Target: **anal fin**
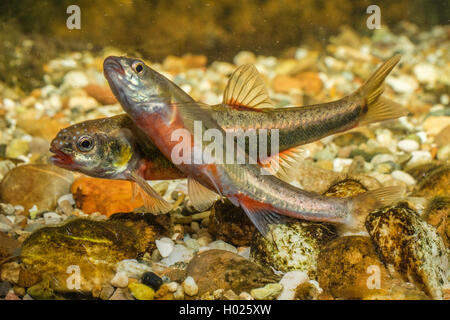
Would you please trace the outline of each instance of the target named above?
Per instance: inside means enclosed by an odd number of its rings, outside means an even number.
[[[276,212],[272,209],[266,205],[252,200],[246,201],[240,200],[239,204],[261,234],[266,237],[270,230],[270,225],[285,224],[288,218]]]

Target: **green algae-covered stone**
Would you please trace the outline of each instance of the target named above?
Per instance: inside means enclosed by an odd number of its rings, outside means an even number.
[[[331,185],[328,189],[323,195],[331,197],[348,197],[363,193],[369,190],[362,184],[362,183],[354,179],[345,179],[335,183]]]
[[[118,262],[125,259],[133,259],[137,257],[139,250],[139,244],[137,236],[131,229],[117,222],[102,222],[85,219],[76,219],[56,227],[47,227],[40,229],[29,236],[23,244],[21,256],[23,264],[33,272],[40,274],[43,279],[49,281],[52,289],[62,292],[89,292],[99,289],[114,276],[114,265]]]
[[[419,181],[416,191],[414,192],[414,196],[425,197],[444,196],[450,194],[450,188],[449,190],[450,180],[450,165],[442,165],[428,173],[426,177]]]
[[[448,249],[450,246],[450,197],[445,197],[439,196],[430,200],[426,207],[424,215],[424,219],[430,224],[436,228],[438,233],[441,235]]]

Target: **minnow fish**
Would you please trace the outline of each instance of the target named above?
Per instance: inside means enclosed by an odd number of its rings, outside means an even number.
[[[229,199],[237,206],[241,206],[261,233],[266,234],[270,224],[283,221],[283,216],[315,221],[323,221],[342,224],[352,228],[361,227],[362,212],[397,199],[402,191],[397,187],[387,187],[349,198],[329,198],[299,189],[271,175],[262,175],[259,166],[246,162],[242,164],[229,164],[216,154],[215,161],[209,163],[183,162],[175,166],[187,175],[189,187],[199,200],[213,190]],[[194,122],[198,120],[204,130],[215,129],[225,136],[225,132],[219,121],[215,121],[211,107],[206,107],[200,103],[190,103],[192,107],[186,107],[186,97],[179,92],[173,93],[174,84],[161,80],[162,76],[151,69],[139,60],[122,57],[108,57],[104,63],[104,72],[112,90],[124,109],[137,125],[167,158],[171,158],[172,150],[179,142],[172,140],[171,133],[179,129],[188,131],[194,141]],[[404,112],[393,111],[386,100],[380,97],[384,78],[398,61],[398,56],[387,61],[362,88],[365,99],[350,115],[355,118],[357,123],[369,123],[403,115]],[[261,79],[253,66],[246,71],[239,73],[226,89],[224,103],[239,107],[239,112],[248,107],[265,107],[253,113],[270,114],[274,110],[266,108],[270,100]],[[337,121],[339,129],[347,128],[349,115]],[[246,161],[249,154],[235,146],[235,153],[245,153]]]
[[[404,116],[408,113],[406,109],[394,102],[382,97],[384,79],[399,61],[400,56],[396,55],[388,60],[355,92],[339,100],[315,105],[284,108],[275,108],[267,92],[263,79],[253,65],[244,65],[236,69],[231,76],[225,90],[222,103],[214,106],[209,106],[211,116],[226,132],[233,132],[237,130],[262,129],[270,130],[274,128],[278,129],[280,157],[297,152],[296,147],[322,138],[329,135],[348,130],[352,128]],[[199,105],[191,97],[175,84],[139,60],[135,59],[132,64],[139,77],[139,83],[133,82],[120,66],[105,62],[104,72],[112,90],[120,102],[127,101],[149,100],[156,97],[166,104],[178,104],[185,107]],[[270,149],[271,138],[268,136],[267,149]]]
[[[50,158],[50,162],[60,167],[70,170],[80,172],[93,177],[121,180],[128,180],[136,182],[146,193],[137,188],[133,190],[135,194],[141,194],[146,208],[154,214],[164,213],[171,209],[170,205],[161,198],[158,193],[149,186],[145,180],[158,180],[186,178],[186,175],[179,170],[145,137],[141,131],[125,113],[114,117],[85,121],[62,129],[52,141],[50,151],[55,154]]]

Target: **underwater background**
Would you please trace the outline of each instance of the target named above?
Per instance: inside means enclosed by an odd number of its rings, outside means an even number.
[[[96,299],[111,300],[196,299],[213,300],[449,299],[450,191],[450,8],[448,1],[403,0],[393,1],[256,0],[242,1],[129,1],[38,1],[1,1],[0,15],[0,299]],[[227,201],[215,203],[212,208],[199,213],[189,200],[185,179],[149,182],[174,208],[169,214],[154,216],[145,212],[142,199],[134,196],[131,182],[93,178],[49,164],[50,143],[60,130],[81,121],[113,116],[123,113],[103,74],[103,60],[110,55],[137,56],[200,102],[219,104],[231,73],[242,64],[254,64],[264,79],[275,107],[302,106],[337,100],[353,92],[366,81],[378,66],[395,54],[401,54],[401,62],[386,79],[385,96],[408,109],[408,116],[357,128],[304,145],[305,157],[298,163],[292,184],[305,190],[332,197],[347,197],[386,186],[402,186],[406,196],[399,202],[370,213],[365,221],[366,232],[356,235],[343,234],[333,224],[298,221],[272,226],[272,241],[261,236],[243,211]],[[75,4],[81,9],[80,28],[68,29],[68,7]],[[377,28],[369,27],[372,13],[366,11],[370,5],[378,6],[381,20]]]

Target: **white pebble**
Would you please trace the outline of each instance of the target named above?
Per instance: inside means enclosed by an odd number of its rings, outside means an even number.
[[[419,144],[417,141],[410,139],[406,139],[399,141],[397,145],[399,149],[405,152],[411,152],[419,149]]]
[[[353,160],[354,159],[341,158],[337,158],[333,160],[333,171],[338,172],[342,172],[346,167],[350,166]]]
[[[110,283],[115,287],[120,288],[124,288],[128,286],[128,278],[127,273],[123,271],[120,271],[115,274],[115,276],[111,279]]]
[[[171,282],[167,284],[167,287],[170,292],[172,292],[172,293],[177,291],[178,287],[178,283],[176,282]]]
[[[190,276],[184,280],[184,281],[182,285],[185,293],[190,296],[193,296],[197,294],[198,292],[198,287],[194,279]]]
[[[174,241],[169,238],[165,237],[155,241],[156,246],[158,249],[162,257],[168,257],[172,252],[174,248]]]
[[[239,294],[240,299],[245,300],[254,300],[254,299],[251,295],[250,293],[244,291]]]
[[[161,264],[162,263],[168,266],[172,265],[178,262],[186,262],[190,260],[192,258],[194,250],[186,248],[185,246],[178,244],[174,246],[173,250],[169,256],[161,260]]]
[[[411,158],[408,162],[408,166],[410,166],[414,165],[428,162],[432,160],[431,154],[427,151],[418,150],[416,151],[411,152],[412,157]]]
[[[393,178],[404,182],[408,185],[414,185],[416,182],[414,178],[406,172],[398,170],[396,170],[392,172],[391,175]]]
[[[250,249],[252,248],[248,247],[238,247],[237,249],[237,253],[241,256],[247,259],[249,259],[250,255]]]
[[[184,299],[184,293],[183,286],[178,286],[175,292],[174,293],[174,299],[179,300],[180,300]]]
[[[134,259],[126,259],[128,260],[123,260],[119,262],[115,265],[115,268],[116,272],[125,272],[128,277],[137,279],[141,278],[143,273],[152,271],[151,267],[145,264],[141,263]]]
[[[66,200],[67,201],[72,205],[75,205],[75,201],[72,194],[68,193],[70,194],[66,194],[60,197],[57,201],[58,205],[61,205],[61,202]]]
[[[237,253],[237,249],[232,245],[225,242],[221,240],[217,240],[212,242],[207,246],[212,249],[216,249],[230,251],[230,252]]]
[[[308,276],[305,272],[301,271],[291,271],[286,273],[280,281],[279,283],[283,286],[283,289],[281,293],[278,297],[277,300],[293,300],[294,298],[296,289],[298,285],[309,280]]]
[[[51,224],[57,224],[61,222],[61,216],[54,212],[46,212],[48,213],[44,213],[43,217],[46,225]]]

